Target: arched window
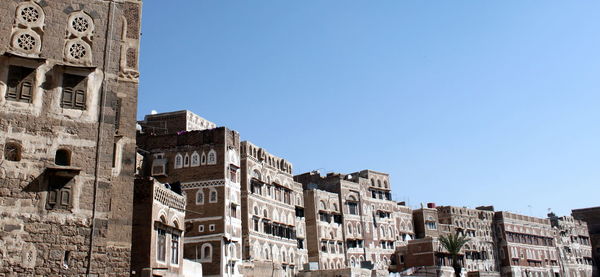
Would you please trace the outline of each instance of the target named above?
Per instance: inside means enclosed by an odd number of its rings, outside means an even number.
[[[260,215],[259,210],[257,206],[254,206],[253,211],[254,209],[254,214],[258,216]]]
[[[377,180],[377,183],[378,187],[382,187],[382,185],[381,180]]]
[[[202,189],[199,189],[196,195],[196,204],[204,204],[204,193]]]
[[[177,155],[176,153],[175,159],[174,168],[182,168],[183,166],[183,159],[182,155],[178,153]]]
[[[190,158],[188,154],[186,152],[184,159],[184,167],[189,167],[190,163]]]
[[[388,188],[388,182],[386,181],[384,181],[384,188]]]
[[[201,260],[204,261],[211,261],[212,259],[212,246],[210,243],[206,243],[202,245],[201,250]]]
[[[200,156],[197,152],[193,152],[193,154],[191,156],[191,165],[192,167],[199,166],[200,164]]]
[[[356,267],[356,261],[355,257],[351,257],[350,262],[350,266],[352,267]]]
[[[326,210],[326,203],[324,201],[320,201],[320,209],[322,210]]]
[[[218,197],[217,192],[217,190],[213,188],[211,188],[209,194],[210,192],[209,197],[209,203],[216,203],[218,200],[217,195]]]
[[[334,211],[338,211],[338,207],[336,203],[333,203],[333,209]]]
[[[263,217],[266,218],[270,218],[268,216],[268,212],[265,208],[263,211]]]
[[[60,149],[56,151],[55,158],[55,164],[57,165],[66,166],[70,166],[71,162],[71,156],[69,151],[65,149]]]
[[[353,229],[352,231],[352,226],[349,222],[347,225],[347,230],[349,234],[352,234],[353,232],[352,233]]]
[[[20,161],[21,159],[22,150],[21,146],[17,143],[12,142],[8,142],[5,144],[4,151],[4,159],[8,161]]]
[[[259,170],[254,170],[252,173],[252,177],[258,180],[261,180],[261,174]]]
[[[207,163],[209,165],[215,165],[217,162],[217,154],[215,150],[213,149],[211,149],[208,154]]]
[[[203,152],[201,156],[201,165],[206,165],[206,154]]]
[[[375,186],[375,180],[373,179],[371,179],[371,186]]]
[[[360,222],[358,225],[357,223],[357,234],[360,235],[361,235],[362,231]]]

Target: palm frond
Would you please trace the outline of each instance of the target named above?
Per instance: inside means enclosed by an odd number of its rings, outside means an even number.
[[[439,237],[439,240],[442,245],[449,253],[453,255],[457,255],[465,244],[470,241],[470,239],[465,237],[458,234],[448,234],[447,236],[443,236]]]

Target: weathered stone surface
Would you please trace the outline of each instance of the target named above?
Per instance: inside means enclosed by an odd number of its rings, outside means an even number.
[[[139,53],[139,35],[130,32],[140,32],[141,2],[133,0],[118,1],[72,0],[0,0],[0,276],[84,276],[88,270],[96,276],[129,276],[134,164],[121,162],[135,159],[134,155],[137,94],[137,74],[124,75],[122,70],[137,70],[136,57],[129,56],[121,49],[135,49],[129,53]],[[21,80],[28,81],[31,88],[30,98],[21,102],[9,95],[8,79],[15,80],[15,66],[32,70],[32,75]],[[83,109],[69,106],[65,99],[65,82],[69,74],[80,76],[83,80],[76,85],[84,94]],[[32,50],[21,48],[12,38],[24,32],[32,35],[36,44]],[[88,47],[81,58],[75,58],[67,47],[72,40]],[[74,14],[89,19],[88,25],[74,31],[71,26]],[[36,11],[30,21],[20,21],[19,8],[30,7]],[[114,98],[123,104],[117,107],[102,98],[109,91],[116,91]],[[19,159],[8,158],[7,150],[11,144],[18,145]],[[70,156],[67,165],[57,163],[59,150],[63,150]],[[68,176],[68,181],[59,182],[57,176]],[[87,264],[92,244],[92,264]],[[92,234],[93,214],[97,223]],[[52,201],[55,191],[60,201]],[[62,265],[68,256],[68,268]],[[126,43],[121,39],[129,32]]]

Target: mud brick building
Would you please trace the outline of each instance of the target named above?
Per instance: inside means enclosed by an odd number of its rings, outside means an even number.
[[[131,231],[135,152],[135,133],[138,80],[138,54],[140,33],[141,1],[50,0],[0,1],[0,270],[0,274],[45,275],[81,275],[86,273],[107,276],[127,276],[130,272]]]
[[[223,127],[213,129],[175,134],[157,135],[138,134],[138,147],[148,153],[143,163],[147,163],[146,173],[161,182],[168,183],[180,182],[187,200],[186,207],[184,245],[184,258],[201,263],[204,276],[239,275],[239,267],[242,250],[242,235],[239,160],[240,141],[238,133]]]
[[[247,261],[243,276],[294,276],[302,264],[306,263],[308,259],[305,243],[306,236],[304,214],[304,198],[301,184],[294,182],[292,172],[292,166],[288,161],[270,154],[266,149],[258,147],[250,142],[244,141],[241,145],[241,184],[243,244],[243,259]]]
[[[347,263],[345,252],[346,245],[344,237],[343,222],[339,202],[339,196],[335,193],[325,191],[316,189],[308,190],[304,192],[307,231],[310,235],[307,240],[308,258],[308,262],[318,263],[318,269],[323,270],[340,269],[350,267]],[[351,245],[356,249],[358,246]]]
[[[240,182],[240,142],[238,133],[223,127],[198,131],[182,132],[159,135],[139,133],[137,139],[138,149],[146,153],[144,170],[144,176],[151,176],[164,183],[180,183],[186,198],[186,211],[183,258],[202,263],[203,276],[238,276],[242,252],[242,236]],[[181,126],[187,126],[186,122]]]
[[[600,207],[593,207],[591,208],[576,209],[572,210],[572,215],[575,219],[580,220],[586,222],[588,228],[588,232],[590,237],[592,249],[593,263],[593,276],[596,277],[600,276],[600,272],[597,270],[600,265]]]
[[[549,219],[544,219],[507,212],[500,211],[495,213],[494,218],[494,222],[499,255],[500,267],[501,276],[561,276],[560,257],[557,248],[556,238],[557,234],[555,229],[553,229]]]
[[[419,273],[446,276],[453,276],[454,272],[452,267],[450,256],[446,249],[439,243],[439,237],[451,234],[460,234],[471,240],[461,249],[460,257],[463,270],[469,274],[476,274],[480,276],[499,276],[497,269],[497,253],[493,228],[494,213],[489,206],[474,209],[452,206],[445,206],[437,207],[434,203],[430,203],[425,207],[415,210],[413,215],[417,240],[408,241],[405,247],[398,248],[398,254],[401,258],[396,260],[401,271],[411,268],[420,268]]]
[[[178,111],[156,114],[146,115],[140,126],[142,129],[143,133],[150,134],[170,134],[185,131],[190,131],[212,129],[217,127],[216,124],[205,119],[188,110],[182,110]]]
[[[396,249],[395,258],[398,272],[405,272],[418,269],[418,274],[422,274],[426,276],[453,276],[454,273],[451,267],[451,262],[450,257],[446,251],[439,242],[438,238],[454,232],[450,224],[443,224],[439,222],[438,211],[433,203],[429,203],[427,207],[423,207],[413,210],[413,216],[415,239],[408,241]],[[464,257],[464,251],[460,256],[462,260]]]
[[[133,222],[133,231],[135,235],[132,239],[132,276],[181,276],[183,272],[183,239],[186,199],[182,194],[180,184],[162,184],[151,178],[136,178],[135,183]]]
[[[298,175],[294,177],[296,181],[302,183],[305,190],[305,203],[307,232],[316,236],[307,238],[309,261],[318,263],[321,270],[351,267],[363,267],[376,270],[386,271],[391,263],[391,258],[395,251],[397,243],[408,234],[413,234],[410,214],[401,217],[401,213],[410,213],[410,209],[400,209],[397,202],[391,200],[391,188],[388,174],[367,170],[363,171],[347,174],[330,173],[322,177],[318,172],[311,172]],[[404,224],[403,232],[399,231]]]
[[[496,276],[497,269],[497,260],[498,256],[493,227],[494,212],[492,207],[481,207],[474,209],[452,206],[436,207],[438,212],[438,219],[440,223],[450,225],[454,233],[458,233],[470,239],[464,248],[464,267],[467,272],[477,272],[481,276]]]
[[[557,217],[553,212],[548,215],[553,227],[556,228],[556,242],[560,258],[562,276],[568,277],[585,276],[592,276],[593,265],[592,248],[587,225],[584,221],[577,220],[570,216]]]

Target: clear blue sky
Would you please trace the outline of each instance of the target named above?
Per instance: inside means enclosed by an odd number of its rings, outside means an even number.
[[[422,202],[464,206],[493,205],[498,209],[544,217],[549,207],[562,216],[574,208],[600,206],[600,1],[505,1],[438,1],[380,0],[376,1],[322,0],[287,1],[145,0],[144,5],[139,118],[153,110],[160,112],[189,109],[212,121],[240,132],[241,136],[292,162],[296,174],[311,170],[346,172],[369,169],[390,173],[396,200],[407,200],[413,208]]]

